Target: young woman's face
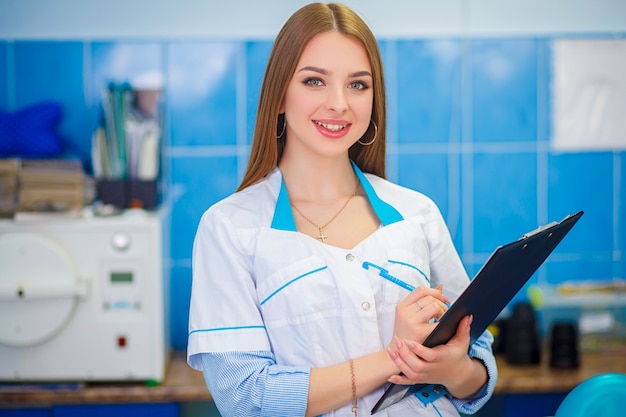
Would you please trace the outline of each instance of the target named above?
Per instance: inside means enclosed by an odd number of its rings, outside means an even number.
[[[352,145],[363,136],[370,124],[373,104],[373,80],[371,66],[365,49],[357,40],[335,32],[326,32],[315,37],[307,44],[298,63],[293,77],[288,86],[282,108],[287,121],[287,152],[309,153],[329,157],[341,155],[347,152]]]

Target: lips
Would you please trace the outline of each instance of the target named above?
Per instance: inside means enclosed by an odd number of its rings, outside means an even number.
[[[328,137],[337,138],[345,136],[349,130],[351,124],[346,122],[324,122],[317,120],[313,122],[319,132]]]

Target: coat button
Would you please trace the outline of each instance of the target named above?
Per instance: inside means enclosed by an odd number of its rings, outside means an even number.
[[[363,302],[362,302],[361,306],[363,310],[367,311],[369,310],[371,306],[369,302],[365,301]]]
[[[355,257],[352,253],[348,253],[345,257],[346,261],[351,262],[355,259]]]

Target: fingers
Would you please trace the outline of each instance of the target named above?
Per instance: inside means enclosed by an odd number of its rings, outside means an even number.
[[[435,290],[437,290],[441,296],[441,301],[445,303],[444,304],[450,305],[450,301],[443,293],[443,284],[438,284]]]
[[[408,306],[417,302],[426,297],[431,297],[445,304],[449,302],[448,298],[443,294],[442,290],[443,286],[439,285],[437,288],[433,288],[420,286],[407,295],[399,304],[400,305]],[[421,304],[424,305],[424,303]]]
[[[393,334],[403,339],[412,340],[422,342],[433,329],[436,323],[447,310],[447,298],[441,293],[442,286],[436,288],[424,287],[418,287],[407,296],[396,306],[394,330]]]
[[[390,348],[387,349],[389,355],[403,375],[394,376],[395,381],[389,378],[389,382],[402,383],[400,378],[406,378],[406,380],[410,380],[412,384],[422,381],[426,381],[428,365],[429,362],[435,359],[436,353],[420,344],[407,340],[402,340],[394,338],[395,350]]]
[[[430,288],[418,286],[405,297],[404,299],[400,301],[398,305],[407,306],[416,303],[420,299],[427,295],[427,292]]]
[[[447,310],[447,306],[439,300],[430,297],[426,297],[415,303],[415,308],[417,313],[421,313],[426,320],[427,321],[433,318],[439,319]]]
[[[461,320],[453,338],[446,344],[429,348],[413,340],[395,337],[387,349],[389,356],[400,371],[402,375],[395,375],[388,379],[389,382],[400,384],[431,383],[444,383],[449,376],[449,369],[459,366],[468,359],[467,353],[470,341],[470,332],[473,316],[468,315]]]
[[[402,300],[397,306],[399,309],[412,309],[418,312],[430,307],[429,313],[431,314],[430,318],[436,317],[438,318],[448,309],[447,299],[441,292],[436,289],[421,287],[419,287]]]

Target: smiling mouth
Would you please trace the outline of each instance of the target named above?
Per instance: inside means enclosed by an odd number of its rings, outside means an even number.
[[[320,126],[330,131],[337,132],[342,130],[346,128],[348,126],[345,124],[332,124],[324,123],[316,121],[315,123]]]

